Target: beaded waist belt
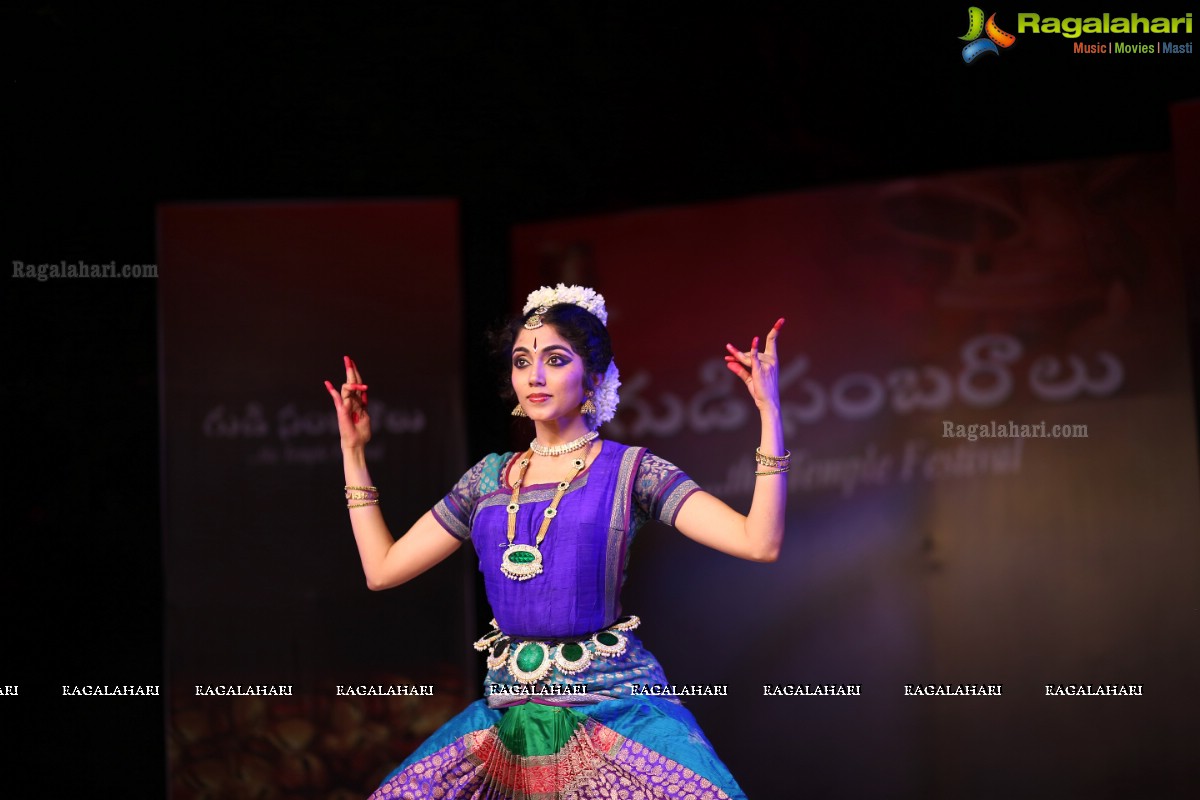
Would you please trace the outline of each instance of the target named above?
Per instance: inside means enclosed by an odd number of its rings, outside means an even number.
[[[624,616],[609,627],[581,639],[546,640],[542,641],[516,640],[506,635],[499,629],[495,620],[491,621],[492,629],[473,644],[475,650],[487,653],[487,665],[490,670],[506,667],[515,680],[522,684],[533,684],[543,679],[554,669],[565,675],[573,675],[587,668],[595,658],[613,658],[625,653],[628,639],[622,633],[636,628],[641,624],[638,616]]]

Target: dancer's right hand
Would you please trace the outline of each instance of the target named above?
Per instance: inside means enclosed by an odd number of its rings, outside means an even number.
[[[367,391],[368,387],[362,380],[355,363],[349,356],[343,356],[346,372],[346,381],[342,384],[340,392],[328,381],[323,382],[333,400],[337,412],[341,445],[343,449],[360,448],[366,445],[371,436],[370,420],[367,407],[368,403]]]

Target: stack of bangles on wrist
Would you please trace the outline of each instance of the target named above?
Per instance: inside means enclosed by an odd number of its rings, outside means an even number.
[[[755,455],[755,460],[757,464],[766,468],[765,470],[754,472],[755,476],[774,475],[788,473],[790,466],[791,452],[785,449],[783,456],[773,456],[762,453],[761,448],[756,448]]]
[[[344,487],[345,491],[345,499],[348,501],[365,501],[356,503],[352,502],[347,502],[347,508],[351,509],[379,504],[379,493],[377,488],[373,486],[352,486],[348,485]]]

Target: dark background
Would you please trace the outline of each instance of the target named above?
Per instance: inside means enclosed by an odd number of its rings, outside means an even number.
[[[258,6],[192,5],[176,10],[42,2],[6,5],[7,214],[4,261],[155,263],[155,205],[161,202],[258,198],[454,197],[461,199],[469,453],[504,449],[507,425],[471,411],[476,397],[491,397],[495,379],[483,362],[480,331],[508,310],[508,231],[517,222],[919,174],[1170,149],[1170,103],[1197,97],[1195,56],[1111,57],[1073,55],[1059,36],[1022,36],[1011,50],[964,65],[959,55],[967,5],[802,7],[794,2],[699,8],[625,3],[452,9],[436,4],[384,4],[365,11],[269,2]],[[165,767],[162,703],[149,699],[103,703],[34,695],[34,687],[76,681],[163,684],[156,293],[154,281],[31,281],[5,277],[2,291],[8,375],[2,390],[10,429],[6,451],[2,685],[20,684],[22,696],[2,698],[4,720],[24,742],[9,768],[33,773],[50,786],[67,779],[144,798],[162,795]],[[1184,13],[1184,3],[1163,4],[1140,14]],[[1043,13],[1071,14],[1066,4]],[[1120,3],[1099,10],[1128,13]],[[312,321],[336,329],[336,318]]]

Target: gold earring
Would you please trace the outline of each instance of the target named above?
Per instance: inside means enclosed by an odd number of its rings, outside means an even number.
[[[522,406],[518,403],[512,411],[511,414],[514,417],[519,417],[524,418],[528,416]]]
[[[597,412],[597,408],[592,399],[595,393],[588,391],[586,398],[580,409],[580,413],[586,415],[595,415]]]

